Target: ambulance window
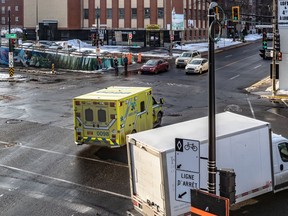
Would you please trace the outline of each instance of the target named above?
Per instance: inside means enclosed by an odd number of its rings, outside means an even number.
[[[141,112],[145,111],[145,104],[143,100],[140,104],[140,110],[141,108],[140,112]]]
[[[93,113],[92,109],[88,108],[90,109],[86,109],[85,112],[85,120],[88,121],[93,121]]]
[[[284,162],[288,162],[288,143],[282,143],[278,145],[278,147],[282,161]]]
[[[106,122],[106,111],[104,110],[100,110],[102,109],[98,110],[98,121],[101,122]]]

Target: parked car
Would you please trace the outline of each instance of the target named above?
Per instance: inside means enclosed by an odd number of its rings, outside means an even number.
[[[207,71],[208,71],[209,66],[208,61],[208,59],[204,58],[195,58],[193,59],[186,65],[185,70],[186,74],[197,73],[202,74],[202,72]]]
[[[168,71],[169,67],[169,63],[164,59],[149,59],[140,69],[140,73],[153,73],[157,74],[159,72]]]
[[[40,40],[39,39],[38,44],[35,45],[39,47],[41,48],[48,49],[62,49],[63,47],[55,42],[51,41],[44,40]]]
[[[177,59],[176,57],[175,64],[177,68],[180,67],[185,67],[189,61],[190,62],[193,58],[200,58],[201,56],[200,52],[199,52],[196,50],[189,52],[183,52]]]

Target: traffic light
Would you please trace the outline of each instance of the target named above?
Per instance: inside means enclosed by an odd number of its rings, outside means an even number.
[[[264,50],[267,49],[267,33],[265,32],[263,32],[262,42],[262,46]]]
[[[15,41],[16,43],[15,39],[11,39],[11,44],[12,52],[15,48],[15,44],[16,46]]]
[[[91,36],[92,40],[92,46],[96,46],[96,34],[92,34]]]
[[[232,20],[233,22],[237,22],[240,21],[240,6],[232,6]]]
[[[274,46],[276,51],[280,51],[280,35],[277,31],[275,34],[274,32]]]
[[[261,58],[266,59],[265,49],[260,49],[259,51],[260,51],[259,55],[261,56],[259,57],[263,57]]]
[[[282,61],[282,52],[278,52],[277,55],[277,59],[278,61]]]

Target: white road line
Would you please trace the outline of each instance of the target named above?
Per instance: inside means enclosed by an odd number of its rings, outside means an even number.
[[[0,163],[0,167],[7,168],[5,169],[10,169],[16,171],[23,172],[29,174],[38,176],[46,178],[57,181],[64,183],[65,183],[77,186],[91,190],[92,190],[108,194],[123,198],[128,199],[130,200],[131,198],[132,197],[121,194],[113,192],[110,191],[97,188],[93,188],[93,187],[86,186],[73,182],[62,179],[52,177],[29,171],[13,167],[1,164]]]
[[[234,56],[232,55],[229,55],[225,56],[225,58],[228,58]]]
[[[262,66],[263,65],[258,65],[253,68],[256,69]]]
[[[69,154],[64,154],[59,152],[43,149],[32,147],[27,146],[19,144],[15,145],[16,146],[20,146],[18,147],[24,148],[31,149],[44,152],[55,154],[62,155],[69,157],[91,161],[103,163],[116,166],[128,168],[128,165],[118,164],[110,162],[100,160],[96,159],[89,158],[85,157],[77,156]],[[0,144],[8,145],[12,144],[11,143],[0,141]]]
[[[235,76],[230,78],[230,80],[232,80],[240,76],[240,74],[239,74]]]
[[[251,56],[249,56],[245,58],[239,60],[226,65],[222,67],[216,68],[216,70],[219,70],[229,66],[233,65],[246,59],[251,58]]]

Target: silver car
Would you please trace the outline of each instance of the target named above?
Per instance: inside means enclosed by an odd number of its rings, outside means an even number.
[[[208,61],[208,59],[204,58],[195,58],[193,59],[186,65],[185,70],[186,74],[198,73],[201,74],[203,73],[201,72],[208,71],[209,66]]]
[[[196,49],[195,51],[183,52],[177,59],[176,57],[175,64],[177,68],[180,67],[185,67],[189,61],[190,62],[193,58],[200,58],[201,56],[201,55]]]

